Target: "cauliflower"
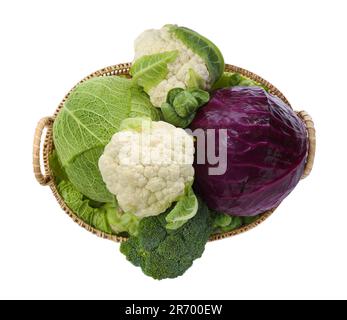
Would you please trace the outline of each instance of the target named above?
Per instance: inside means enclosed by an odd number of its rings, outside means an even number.
[[[221,75],[224,69],[224,60],[218,48],[208,40],[190,29],[173,25],[167,25],[158,30],[152,29],[145,31],[135,40],[135,56],[131,73],[133,76],[149,95],[152,103],[156,107],[160,107],[166,100],[167,95],[170,90],[174,88],[181,88],[185,89],[194,87],[205,90],[208,90]]]
[[[135,61],[143,56],[177,50],[179,53],[174,62],[168,64],[168,75],[158,85],[150,89],[148,93],[153,105],[159,107],[166,100],[166,96],[170,89],[178,87],[183,89],[187,87],[190,75],[189,70],[192,69],[203,80],[202,83],[203,89],[207,89],[211,86],[209,74],[207,67],[203,59],[177,39],[169,31],[168,26],[164,26],[161,30],[151,29],[144,32],[135,40]]]
[[[106,147],[103,154],[99,159],[99,168],[103,179],[109,191],[116,196],[118,204],[123,211],[132,213],[141,218],[160,214],[170,207],[173,202],[177,201],[186,193],[187,187],[191,186],[194,178],[193,162],[194,158],[194,148],[192,136],[188,135],[184,130],[162,121],[157,122],[141,118],[130,118],[124,120],[121,125],[120,131],[113,135],[112,139]]]

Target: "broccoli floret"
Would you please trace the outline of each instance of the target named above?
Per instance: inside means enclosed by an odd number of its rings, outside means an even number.
[[[126,256],[128,260],[136,266],[140,266],[143,272],[147,275],[155,279],[175,278],[181,275],[192,265],[194,260],[201,257],[210,234],[212,230],[212,223],[208,209],[204,203],[199,198],[199,207],[196,215],[181,227],[175,230],[169,230],[165,228],[166,222],[165,218],[170,210],[158,216],[153,216],[142,219],[139,224],[138,235],[130,237],[127,241],[122,243],[119,250]]]

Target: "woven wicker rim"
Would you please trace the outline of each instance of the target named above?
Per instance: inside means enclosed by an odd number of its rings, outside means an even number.
[[[38,182],[42,185],[49,185],[54,195],[62,209],[78,224],[90,232],[102,238],[108,239],[117,242],[125,241],[127,238],[105,233],[92,227],[79,218],[66,204],[58,192],[49,164],[49,156],[54,149],[53,141],[52,128],[55,118],[62,108],[66,100],[70,93],[74,88],[67,94],[59,105],[52,117],[45,117],[40,120],[35,131],[33,151],[33,167],[35,176]],[[311,117],[304,110],[296,113],[302,120],[306,127],[308,136],[309,144],[307,160],[303,174],[302,179],[309,175],[313,166],[316,145],[314,124]],[[285,96],[273,85],[259,76],[245,69],[233,65],[225,64],[225,71],[236,72],[248,77],[268,87],[270,92],[280,98],[291,107]],[[234,236],[247,231],[257,226],[264,221],[273,213],[276,207],[261,214],[257,220],[252,223],[229,232],[213,235],[208,239],[212,241]],[[103,68],[89,75],[80,81],[80,83],[94,77],[118,75],[129,75],[129,70],[132,63],[125,63]],[[44,174],[42,174],[40,160],[40,149],[41,139],[44,129],[47,129],[46,132],[43,145],[43,158]]]

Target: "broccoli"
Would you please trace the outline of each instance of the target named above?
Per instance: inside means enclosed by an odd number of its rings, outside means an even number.
[[[181,227],[175,230],[169,230],[165,228],[166,222],[165,218],[169,210],[157,216],[146,217],[139,222],[138,236],[130,236],[128,240],[120,245],[120,251],[125,255],[130,262],[136,266],[140,266],[143,272],[147,275],[159,280],[167,278],[174,278],[180,276],[192,265],[194,260],[201,257],[210,234],[212,230],[212,221],[207,206],[199,199],[199,207],[196,215]]]

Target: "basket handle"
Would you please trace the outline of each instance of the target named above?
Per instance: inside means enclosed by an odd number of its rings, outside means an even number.
[[[35,176],[35,177],[39,184],[43,185],[44,186],[49,184],[51,180],[52,180],[50,176],[46,176],[42,173],[41,169],[40,158],[40,149],[41,141],[43,130],[47,127],[48,127],[52,126],[53,122],[53,118],[49,117],[44,117],[39,121],[35,130],[34,140],[33,145],[33,169]]]
[[[301,178],[302,179],[306,178],[310,173],[312,170],[315,156],[316,146],[316,135],[315,130],[314,123],[310,115],[305,111],[298,111],[297,114],[301,119],[304,123],[307,131],[309,143],[308,152],[308,154],[305,166],[304,171]]]

